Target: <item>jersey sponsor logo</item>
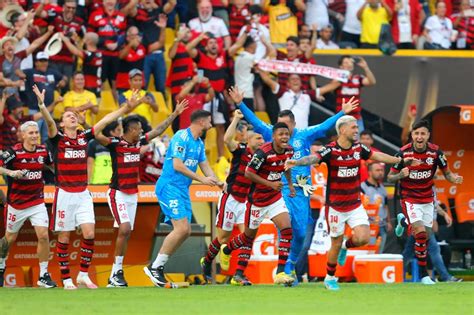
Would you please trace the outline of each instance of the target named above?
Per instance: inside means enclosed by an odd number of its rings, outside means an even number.
[[[359,167],[350,168],[346,167],[339,167],[337,176],[343,178],[354,177],[359,175]]]
[[[342,95],[359,95],[360,93],[360,89],[358,88],[356,88],[342,87],[341,92]]]
[[[140,155],[138,154],[125,153],[124,156],[124,163],[130,163],[139,162],[140,160]]]
[[[331,149],[329,148],[325,148],[325,149],[319,152],[319,153],[321,156],[322,157],[323,157],[330,153],[331,151]]]
[[[86,157],[86,153],[85,150],[77,150],[71,149],[67,149],[66,148],[64,157],[67,159],[71,159],[84,158]]]
[[[288,19],[291,17],[291,13],[283,13],[285,14],[278,15],[276,18],[277,21],[280,21]]]
[[[411,171],[409,175],[409,178],[412,179],[426,179],[431,177],[431,170],[427,170],[429,171]]]
[[[263,162],[263,159],[258,158],[260,157],[255,156],[254,155],[249,163],[253,168],[258,169],[260,168]]]
[[[190,167],[194,167],[198,164],[198,160],[192,159],[188,159],[184,162],[185,166]]]
[[[42,171],[36,171],[32,172],[28,171],[24,177],[24,178],[28,180],[38,180],[42,178]]]
[[[276,181],[281,179],[281,173],[277,172],[270,172],[267,178],[270,181]]]

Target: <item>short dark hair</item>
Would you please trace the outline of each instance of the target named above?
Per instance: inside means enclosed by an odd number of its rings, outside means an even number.
[[[314,141],[311,145],[314,146],[323,146],[324,144],[319,140]]]
[[[282,122],[277,122],[273,127],[273,134],[276,130],[284,128],[288,130],[289,132],[289,128],[287,124]]]
[[[192,123],[198,120],[199,119],[206,118],[211,116],[211,113],[209,111],[203,110],[198,110],[192,113],[190,118]]]
[[[131,126],[132,125],[137,124],[142,122],[138,116],[139,115],[130,115],[132,116],[128,116],[122,120],[123,132],[126,133],[128,132]]]
[[[338,63],[338,65],[341,66],[344,60],[344,59],[348,59],[348,58],[352,59],[353,58],[349,55],[343,55],[339,58]]]
[[[255,43],[255,41],[251,36],[247,36],[247,37],[243,45],[244,48],[246,48]]]
[[[362,135],[367,135],[371,137],[373,140],[373,134],[370,130],[366,129],[361,132],[360,133],[360,137],[364,136]]]
[[[420,128],[424,127],[424,128],[428,129],[429,132],[431,132],[431,128],[430,123],[426,120],[421,120],[419,121],[414,123],[412,127],[412,131],[413,131]]]
[[[378,165],[383,166],[384,163],[380,162],[375,161],[377,162],[372,162],[368,164],[368,171],[371,171],[375,165]]]
[[[149,122],[148,121],[144,116],[136,114],[138,115],[135,116],[137,116],[141,123],[144,134],[145,133],[149,132],[152,129]]]
[[[78,75],[83,75],[85,74],[81,71],[78,71],[74,72],[72,76],[73,78]]]
[[[261,6],[259,5],[251,5],[249,8],[249,10],[251,15],[258,14],[263,14],[263,10]]]
[[[116,129],[119,125],[119,123],[118,121],[114,121],[110,123],[103,129],[103,131],[102,132],[104,136],[109,137],[111,137],[111,132]]]
[[[295,121],[295,117],[291,110],[290,110],[286,109],[288,110],[283,110],[279,112],[278,117],[288,117],[293,121]]]
[[[298,37],[296,36],[290,36],[287,38],[287,42],[290,41],[291,41],[298,45],[300,44],[300,41]]]

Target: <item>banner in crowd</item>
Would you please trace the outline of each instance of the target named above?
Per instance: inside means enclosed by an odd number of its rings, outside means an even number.
[[[343,82],[347,82],[349,77],[350,73],[349,71],[330,67],[305,63],[294,62],[279,60],[261,60],[258,64],[258,66],[261,70],[269,72],[279,72],[286,73],[303,74],[316,75],[324,77],[330,79],[334,79]]]

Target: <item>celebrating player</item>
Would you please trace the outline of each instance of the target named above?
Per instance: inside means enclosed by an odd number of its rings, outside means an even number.
[[[140,160],[140,147],[159,135],[164,132],[174,119],[184,111],[187,107],[188,102],[185,100],[176,105],[175,111],[164,121],[154,129],[144,135],[139,117],[135,115],[129,116],[122,120],[123,130],[123,137],[102,138],[99,134],[104,127],[119,117],[118,113],[123,114],[123,112],[116,111],[105,116],[94,128],[94,132],[97,140],[109,149],[112,159],[112,165],[113,173],[111,181],[110,188],[107,193],[108,203],[115,221],[113,226],[118,228],[118,233],[116,241],[114,256],[115,257],[108,283],[108,287],[124,287],[128,286],[123,274],[123,261],[127,246],[128,240],[133,229],[136,213],[138,197],[138,179]],[[132,97],[132,103],[126,106],[131,106],[132,109],[143,101],[139,97],[137,92]],[[129,110],[125,108],[124,112]]]
[[[243,233],[244,229],[244,218],[246,206],[245,204],[252,181],[245,177],[245,170],[255,151],[260,148],[264,142],[262,136],[251,130],[247,130],[245,137],[246,143],[234,141],[234,136],[239,123],[243,117],[239,109],[234,112],[234,117],[224,136],[224,141],[227,147],[233,156],[229,175],[226,180],[227,184],[226,190],[220,195],[218,203],[218,211],[216,223],[217,231],[217,236],[210,244],[206,256],[201,259],[201,266],[203,270],[203,274],[208,282],[212,281],[211,270],[211,264],[213,260],[219,252],[221,245],[228,241],[235,223]],[[230,283],[240,285],[250,283],[245,277],[233,277]],[[250,255],[251,251],[249,247],[241,248],[241,253],[246,252],[245,255]]]
[[[193,179],[209,186],[225,186],[217,179],[206,158],[204,144],[200,137],[212,127],[211,120],[211,113],[203,110],[197,110],[191,114],[191,125],[186,129],[179,130],[172,138],[166,156],[162,174],[156,184],[156,193],[162,212],[166,215],[165,222],[172,223],[173,229],[165,238],[158,254],[153,263],[148,266],[144,267],[144,272],[148,276],[155,286],[163,287],[168,285],[164,275],[164,267],[170,256],[174,253],[190,234],[191,230],[190,224],[192,216],[192,211],[189,193],[189,187]],[[204,175],[199,175],[195,172],[199,166]]]
[[[412,142],[402,147],[398,155],[403,158],[411,157],[421,161],[421,165],[407,165],[402,162],[393,166],[388,176],[388,180],[392,182],[400,181],[400,185],[401,203],[403,212],[397,216],[398,223],[396,229],[397,236],[402,236],[405,227],[411,225],[411,231],[415,238],[414,250],[421,273],[421,283],[428,285],[435,284],[428,275],[426,267],[427,251],[427,244],[431,231],[433,223],[433,215],[435,211],[433,185],[434,187],[433,179],[436,173],[437,168],[440,167],[446,179],[453,184],[462,184],[463,177],[452,173],[449,169],[447,161],[445,156],[438,146],[429,142],[431,129],[428,122],[423,120],[414,124],[411,132]]]
[[[222,247],[221,260],[229,260],[231,251],[244,247],[251,249],[242,251],[239,257],[236,273],[234,277],[234,284],[250,285],[244,274],[249,259],[252,246],[259,227],[265,217],[271,218],[279,230],[280,236],[278,248],[278,262],[277,273],[274,280],[275,284],[283,284],[291,286],[294,281],[293,277],[285,273],[285,265],[287,261],[292,239],[292,230],[290,217],[281,192],[283,185],[281,180],[283,172],[288,181],[291,181],[291,171],[284,171],[285,161],[293,157],[293,149],[289,144],[290,132],[289,128],[285,123],[279,122],[273,126],[273,141],[263,145],[253,155],[245,171],[245,177],[252,181],[245,216],[245,231],[232,239]],[[290,186],[290,198],[296,195],[294,186]]]
[[[328,165],[328,175],[326,200],[326,219],[328,223],[331,240],[331,247],[328,253],[327,268],[327,274],[324,281],[326,288],[330,290],[340,290],[335,275],[337,262],[341,266],[345,265],[347,249],[362,246],[368,243],[370,234],[368,216],[361,203],[360,196],[360,160],[373,160],[390,164],[398,163],[404,159],[400,157],[394,157],[380,152],[376,152],[357,142],[358,136],[358,127],[357,120],[352,116],[343,116],[336,121],[336,129],[338,136],[338,140],[320,149],[316,155],[308,156],[298,160],[288,160],[285,166],[289,169],[295,166],[317,164],[324,162]],[[354,235],[345,241],[343,237],[346,222],[351,227]],[[410,165],[413,161],[413,157],[406,157],[403,162]]]
[[[8,185],[6,213],[6,229],[5,236],[0,239],[0,286],[3,286],[3,280],[5,268],[5,260],[10,246],[14,243],[23,224],[28,219],[34,228],[38,239],[37,250],[40,269],[39,278],[36,285],[46,288],[53,288],[57,286],[47,271],[49,255],[48,215],[44,200],[44,192],[43,169],[46,165],[51,164],[52,160],[45,146],[38,144],[40,137],[38,125],[35,121],[27,121],[21,125],[20,130],[23,143],[18,143],[4,152],[0,161],[0,174],[8,176]]]
[[[310,213],[311,213],[309,197],[315,189],[311,186],[310,173],[310,167],[306,166],[296,167],[292,172],[292,180],[288,182],[283,177],[283,197],[290,213],[293,236],[292,244],[285,271],[286,273],[295,276],[295,265],[303,246]],[[343,101],[342,107],[342,111],[318,125],[303,129],[294,128],[296,124],[294,114],[289,110],[285,110],[279,113],[278,122],[283,122],[288,125],[290,132],[290,137],[289,144],[294,148],[294,159],[299,159],[310,154],[310,147],[315,140],[326,137],[326,132],[333,128],[337,120],[345,114],[347,114],[354,110],[358,105],[358,101],[352,98],[347,102]],[[247,121],[254,126],[255,132],[262,134],[265,141],[271,141],[272,135],[272,126],[261,121],[242,101],[244,96],[237,87],[230,89],[229,93],[233,100],[239,107]],[[296,190],[296,197],[290,199],[290,186],[295,186]]]

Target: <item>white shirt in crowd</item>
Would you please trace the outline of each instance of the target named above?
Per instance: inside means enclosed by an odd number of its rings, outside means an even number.
[[[311,99],[309,95],[301,91],[298,94],[291,90],[286,90],[279,99],[279,103],[280,111],[285,110],[291,110],[295,117],[296,125],[295,127],[301,129],[308,127],[308,123],[311,103]],[[279,93],[280,85],[278,84],[273,92],[275,94]]]
[[[253,85],[254,79],[254,75],[251,71],[256,59],[256,55],[250,53],[244,50],[237,56],[235,60],[234,75],[235,83],[243,93],[244,98],[254,98]]]
[[[229,32],[223,20],[217,17],[211,17],[207,22],[203,22],[198,18],[191,19],[189,22],[189,28],[193,31],[201,33],[208,32],[212,33],[215,37],[220,38],[220,37],[229,36]]]
[[[402,0],[402,7],[398,12],[398,17],[397,15],[398,20],[399,34],[399,42],[402,43],[411,43],[412,41],[412,29],[411,25],[410,12],[411,8],[410,7],[409,0]]]
[[[316,45],[316,49],[339,49],[339,46],[337,44],[330,40],[327,44],[321,39],[319,38],[317,41]]]
[[[453,27],[451,20],[447,18],[442,19],[435,15],[429,17],[426,22],[425,27],[428,31],[428,33],[432,40],[432,43],[441,45],[444,49],[449,49],[451,45],[450,37],[451,38]]]
[[[360,35],[361,33],[361,24],[357,17],[357,13],[360,8],[365,4],[365,0],[346,0],[346,6],[345,22],[342,29],[345,32],[352,34]]]
[[[310,25],[317,24],[318,28],[318,32],[322,28],[320,27],[330,24],[329,20],[328,7],[328,0],[307,0],[306,5],[305,24]]]
[[[248,35],[250,35],[256,43],[257,45],[255,56],[255,59],[257,62],[264,58],[266,54],[266,48],[264,44],[262,42],[260,37],[263,36],[267,41],[269,43],[271,42],[269,29],[263,25],[259,24],[254,28],[251,29]],[[247,27],[243,26],[239,33],[239,37],[245,32]]]
[[[22,70],[31,69],[34,67],[33,64],[33,58],[32,53],[25,58],[23,59],[22,60],[20,64],[20,69]],[[15,53],[25,50],[30,46],[30,42],[24,36],[15,46]]]

